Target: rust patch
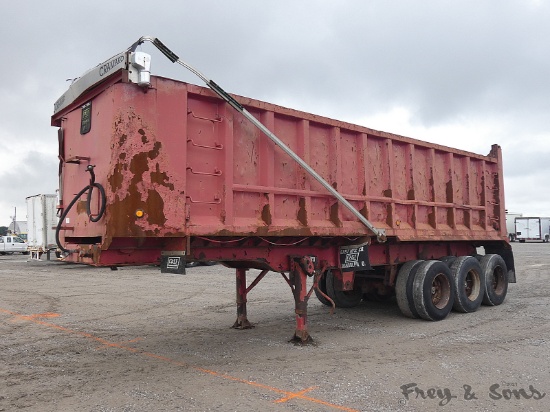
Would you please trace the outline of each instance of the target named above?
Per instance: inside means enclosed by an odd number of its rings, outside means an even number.
[[[390,198],[392,197],[392,191],[391,189],[387,189],[383,191],[383,196]]]
[[[393,227],[393,209],[391,204],[387,204],[386,207],[386,223],[389,227]]]
[[[452,208],[448,208],[447,211],[447,223],[449,227],[454,228],[455,228],[455,216],[454,212]]]
[[[81,200],[76,202],[76,210],[79,215],[82,214],[87,214],[87,204],[86,200]]]
[[[471,229],[471,218],[470,211],[468,210],[464,210],[464,222],[465,226],[469,229]]]
[[[337,227],[342,227],[342,223],[340,219],[339,218],[339,204],[340,203],[336,202],[330,206],[330,219],[333,224]]]
[[[148,189],[148,198],[146,204],[147,215],[147,219],[150,224],[162,226],[165,224],[166,220],[163,210],[164,210],[164,202],[162,198],[158,193],[158,192],[152,189]]]
[[[428,222],[431,227],[436,228],[436,216],[435,211],[432,207],[432,211],[428,214]]]
[[[304,197],[299,198],[299,209],[297,214],[297,218],[300,223],[304,226],[308,226],[308,220],[306,206],[306,202]]]
[[[119,163],[119,164],[115,165],[113,172],[113,173],[108,179],[112,190],[115,192],[118,190],[122,189],[123,185],[124,178],[123,175],[123,170],[125,169],[125,165]]]
[[[134,185],[138,182],[142,180],[142,176],[145,172],[149,170],[148,161],[147,162],[148,156],[148,152],[140,153],[133,156],[132,160],[130,162],[130,172],[134,173],[134,177],[132,180],[132,185]]]
[[[262,219],[267,225],[271,225],[272,221],[272,218],[270,210],[270,206],[269,204],[265,204],[262,209],[261,215]]]
[[[366,196],[367,192],[366,187],[366,182],[363,186],[362,193],[363,196]]]
[[[452,180],[449,180],[446,184],[446,199],[447,203],[453,203],[453,198],[454,198],[453,194],[453,189]]]
[[[493,200],[493,218],[495,219],[493,222],[493,228],[497,231],[501,230],[500,229],[500,203],[499,199],[495,198]],[[499,180],[499,174],[498,173],[494,173],[494,177],[493,186],[496,189],[491,193],[500,193]]]
[[[153,183],[154,183],[167,187],[171,190],[174,190],[174,185],[171,183],[169,183],[169,179],[167,173],[163,172],[160,172],[160,168],[158,162],[156,165],[156,170],[150,173],[151,181]]]
[[[430,189],[430,194],[431,196],[430,201],[435,202],[435,185],[433,172],[433,168],[430,168],[430,176],[428,186]]]
[[[487,201],[486,197],[485,182],[485,175],[483,174],[481,174],[481,199],[482,205],[486,205],[486,201]]]
[[[142,143],[145,144],[149,142],[149,141],[144,130],[140,128],[138,131],[138,132],[141,136]]]
[[[359,212],[367,219],[369,218],[368,210],[366,204]]]
[[[127,136],[126,134],[122,134],[119,138],[118,142],[119,146],[123,146],[126,142],[127,140]]]
[[[166,230],[167,217],[165,209],[166,191],[175,191],[175,186],[167,173],[161,171],[162,161],[152,162],[161,155],[162,144],[154,139],[154,133],[143,124],[140,117],[131,113],[131,108],[129,113],[121,113],[115,124],[114,134],[118,136],[114,144],[120,146],[113,151],[112,165],[112,173],[107,177],[113,197],[108,205],[107,222],[108,233],[104,234],[106,239],[112,236],[130,236],[143,239],[147,236],[158,236],[161,232]],[[145,210],[145,216],[139,219],[134,214],[137,209]],[[181,228],[175,226],[171,234],[180,233]]]
[[[414,189],[410,189],[407,194],[407,200],[415,200],[415,193]]]

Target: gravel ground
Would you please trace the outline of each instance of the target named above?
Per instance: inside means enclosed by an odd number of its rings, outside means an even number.
[[[218,265],[190,268],[187,275],[162,274],[156,267],[94,268],[51,261],[28,261],[27,255],[0,256],[0,411],[52,411],[341,411],[550,411],[550,244],[537,243],[514,244],[518,283],[510,285],[507,300],[499,307],[485,307],[472,314],[453,313],[440,323],[403,318],[395,302],[364,302],[357,308],[336,311],[333,315],[313,295],[309,305],[309,330],[315,341],[313,346],[295,346],[287,342],[294,332],[293,297],[282,276],[271,272],[249,295],[248,315],[255,328],[250,330],[230,329],[236,317],[234,271]],[[249,281],[258,272],[249,271]]]

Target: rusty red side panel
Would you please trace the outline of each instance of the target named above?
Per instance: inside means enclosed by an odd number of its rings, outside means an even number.
[[[90,222],[83,198],[67,215],[61,233],[62,240],[81,251],[71,259],[97,264],[148,263],[157,259],[161,249],[185,250],[191,237],[314,237],[320,236],[352,238],[371,235],[365,227],[292,160],[243,117],[207,89],[168,79],[152,77],[152,88],[145,91],[135,85],[119,81],[82,97],[78,103],[92,102],[91,131],[81,135],[81,107],[72,106],[54,116],[53,122],[63,128],[62,206],[66,207],[74,195],[88,184],[87,164],[95,165],[96,181],[106,188],[107,204],[104,217],[97,223]],[[503,241],[505,237],[504,197],[500,148],[496,145],[486,157],[292,110],[238,96],[240,102],[332,185],[378,228],[384,228],[390,242],[485,241]],[[144,212],[143,218],[135,216],[137,210]],[[74,162],[76,158],[90,159]]]

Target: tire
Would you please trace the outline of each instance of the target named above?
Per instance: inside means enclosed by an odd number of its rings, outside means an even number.
[[[480,264],[476,258],[471,256],[461,256],[456,259],[450,267],[454,282],[455,288],[455,297],[453,307],[455,311],[466,313],[474,312],[481,306],[485,291],[485,278]]]
[[[451,266],[457,258],[456,256],[444,256],[444,257],[437,259],[445,263],[446,263],[450,268]]]
[[[326,275],[326,285],[327,295],[333,300],[336,307],[343,308],[351,308],[357,306],[361,301],[363,295],[361,289],[355,289],[351,291],[339,291],[335,289],[335,278],[332,271],[328,271]]]
[[[490,306],[496,306],[501,304],[504,300],[506,296],[508,288],[508,273],[506,264],[501,256],[497,254],[484,255],[480,262],[482,271],[485,278],[485,290],[482,304]]]
[[[419,318],[420,316],[414,305],[413,298],[413,288],[414,278],[419,267],[424,261],[422,260],[413,260],[405,263],[400,269],[398,273],[395,288],[397,303],[403,315],[410,318]]]
[[[327,273],[330,271],[326,271],[319,279],[318,283],[318,287],[325,295],[329,295],[327,293],[326,283],[326,279]],[[332,307],[332,303],[328,300],[316,289],[314,289],[314,292],[318,300],[324,305]]]
[[[433,321],[438,321],[444,319],[450,312],[454,304],[455,288],[454,282],[449,267],[443,262],[436,260],[429,260],[421,264],[414,278],[413,287],[413,301],[416,309],[422,319]]]

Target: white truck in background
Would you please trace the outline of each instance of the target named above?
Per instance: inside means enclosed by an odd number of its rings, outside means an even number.
[[[27,207],[27,221],[28,231],[27,236],[28,250],[33,258],[35,257],[39,259],[43,253],[47,253],[49,259],[49,252],[57,248],[55,237],[55,229],[58,223],[57,208],[57,195],[53,194],[40,194],[26,197]]]
[[[506,212],[506,226],[507,232],[510,242],[515,242],[516,240],[516,234],[515,219],[524,215],[521,213],[510,212]]]
[[[524,242],[527,240],[542,240],[542,242],[548,242],[550,239],[550,217],[515,217],[515,227],[516,239],[520,242]]]
[[[3,255],[17,253],[28,254],[28,247],[26,242],[21,238],[16,235],[9,235],[5,236],[0,236],[0,254]]]

